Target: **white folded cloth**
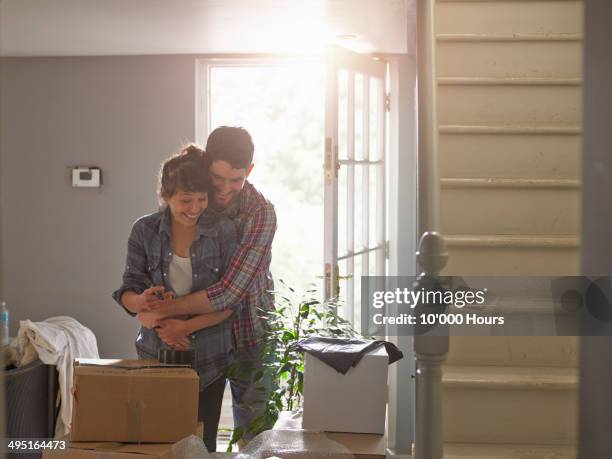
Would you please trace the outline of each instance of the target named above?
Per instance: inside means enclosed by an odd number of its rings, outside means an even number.
[[[33,322],[29,320],[20,321],[20,326],[17,339],[20,356],[20,366],[26,365],[38,357],[43,363],[56,366],[59,376],[59,398],[61,405],[56,425],[55,434],[56,438],[62,437],[68,434],[70,430],[72,407],[73,361],[76,357],[89,358],[99,358],[96,338],[92,331],[71,317],[65,316],[50,317],[42,322]]]

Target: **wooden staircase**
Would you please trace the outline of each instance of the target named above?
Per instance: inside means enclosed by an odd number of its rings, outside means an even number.
[[[580,195],[582,2],[569,0],[437,0],[435,9],[439,171],[441,179],[440,206],[441,231],[447,242],[449,260],[444,275],[532,276],[574,275],[579,273]],[[576,458],[578,338],[568,337],[457,337],[452,338],[443,376],[443,429],[446,458]]]

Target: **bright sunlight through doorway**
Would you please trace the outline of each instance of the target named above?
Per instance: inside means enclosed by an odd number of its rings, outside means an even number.
[[[275,206],[278,222],[278,227],[273,246],[272,274],[277,282],[279,278],[299,292],[315,282],[320,288],[323,260],[323,170],[324,69],[321,64],[303,62],[287,64],[270,63],[252,64],[247,62],[236,64],[211,63],[208,68],[208,132],[221,125],[242,126],[251,133],[255,146],[254,169],[249,179]]]

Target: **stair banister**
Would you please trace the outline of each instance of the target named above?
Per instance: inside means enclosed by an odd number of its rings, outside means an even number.
[[[421,271],[416,288],[427,288],[437,284],[437,277],[446,264],[447,256],[443,237],[439,234],[439,192],[440,187],[437,151],[438,129],[436,106],[435,39],[434,16],[435,0],[417,0],[417,46],[418,98],[418,167],[419,171],[418,200],[418,225],[421,236],[417,258]],[[414,343],[416,359],[416,415],[414,459],[440,459],[443,455],[442,415],[442,365],[448,352],[449,344],[448,336],[415,336]]]
[[[414,459],[440,459],[443,455],[442,415],[442,366],[449,349],[449,336],[421,336],[417,334],[414,340],[414,344],[416,359],[416,414]],[[426,232],[421,238],[417,255],[417,260],[422,269],[415,286],[417,289],[434,290],[439,284],[439,272],[446,266],[447,256],[444,240],[440,234],[435,232]]]

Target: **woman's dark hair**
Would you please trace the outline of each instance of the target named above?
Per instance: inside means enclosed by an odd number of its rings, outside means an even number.
[[[162,163],[159,175],[159,195],[160,201],[164,198],[168,198],[172,196],[179,190],[190,192],[199,192],[208,193],[212,191],[212,185],[210,181],[203,150],[198,146],[194,144],[190,144],[183,147],[179,152],[174,154]]]
[[[252,162],[254,151],[254,147],[252,139],[247,130],[241,127],[237,127],[221,126],[212,131],[207,140],[206,148],[206,152],[211,163],[217,160],[227,161],[234,169],[248,169]]]

